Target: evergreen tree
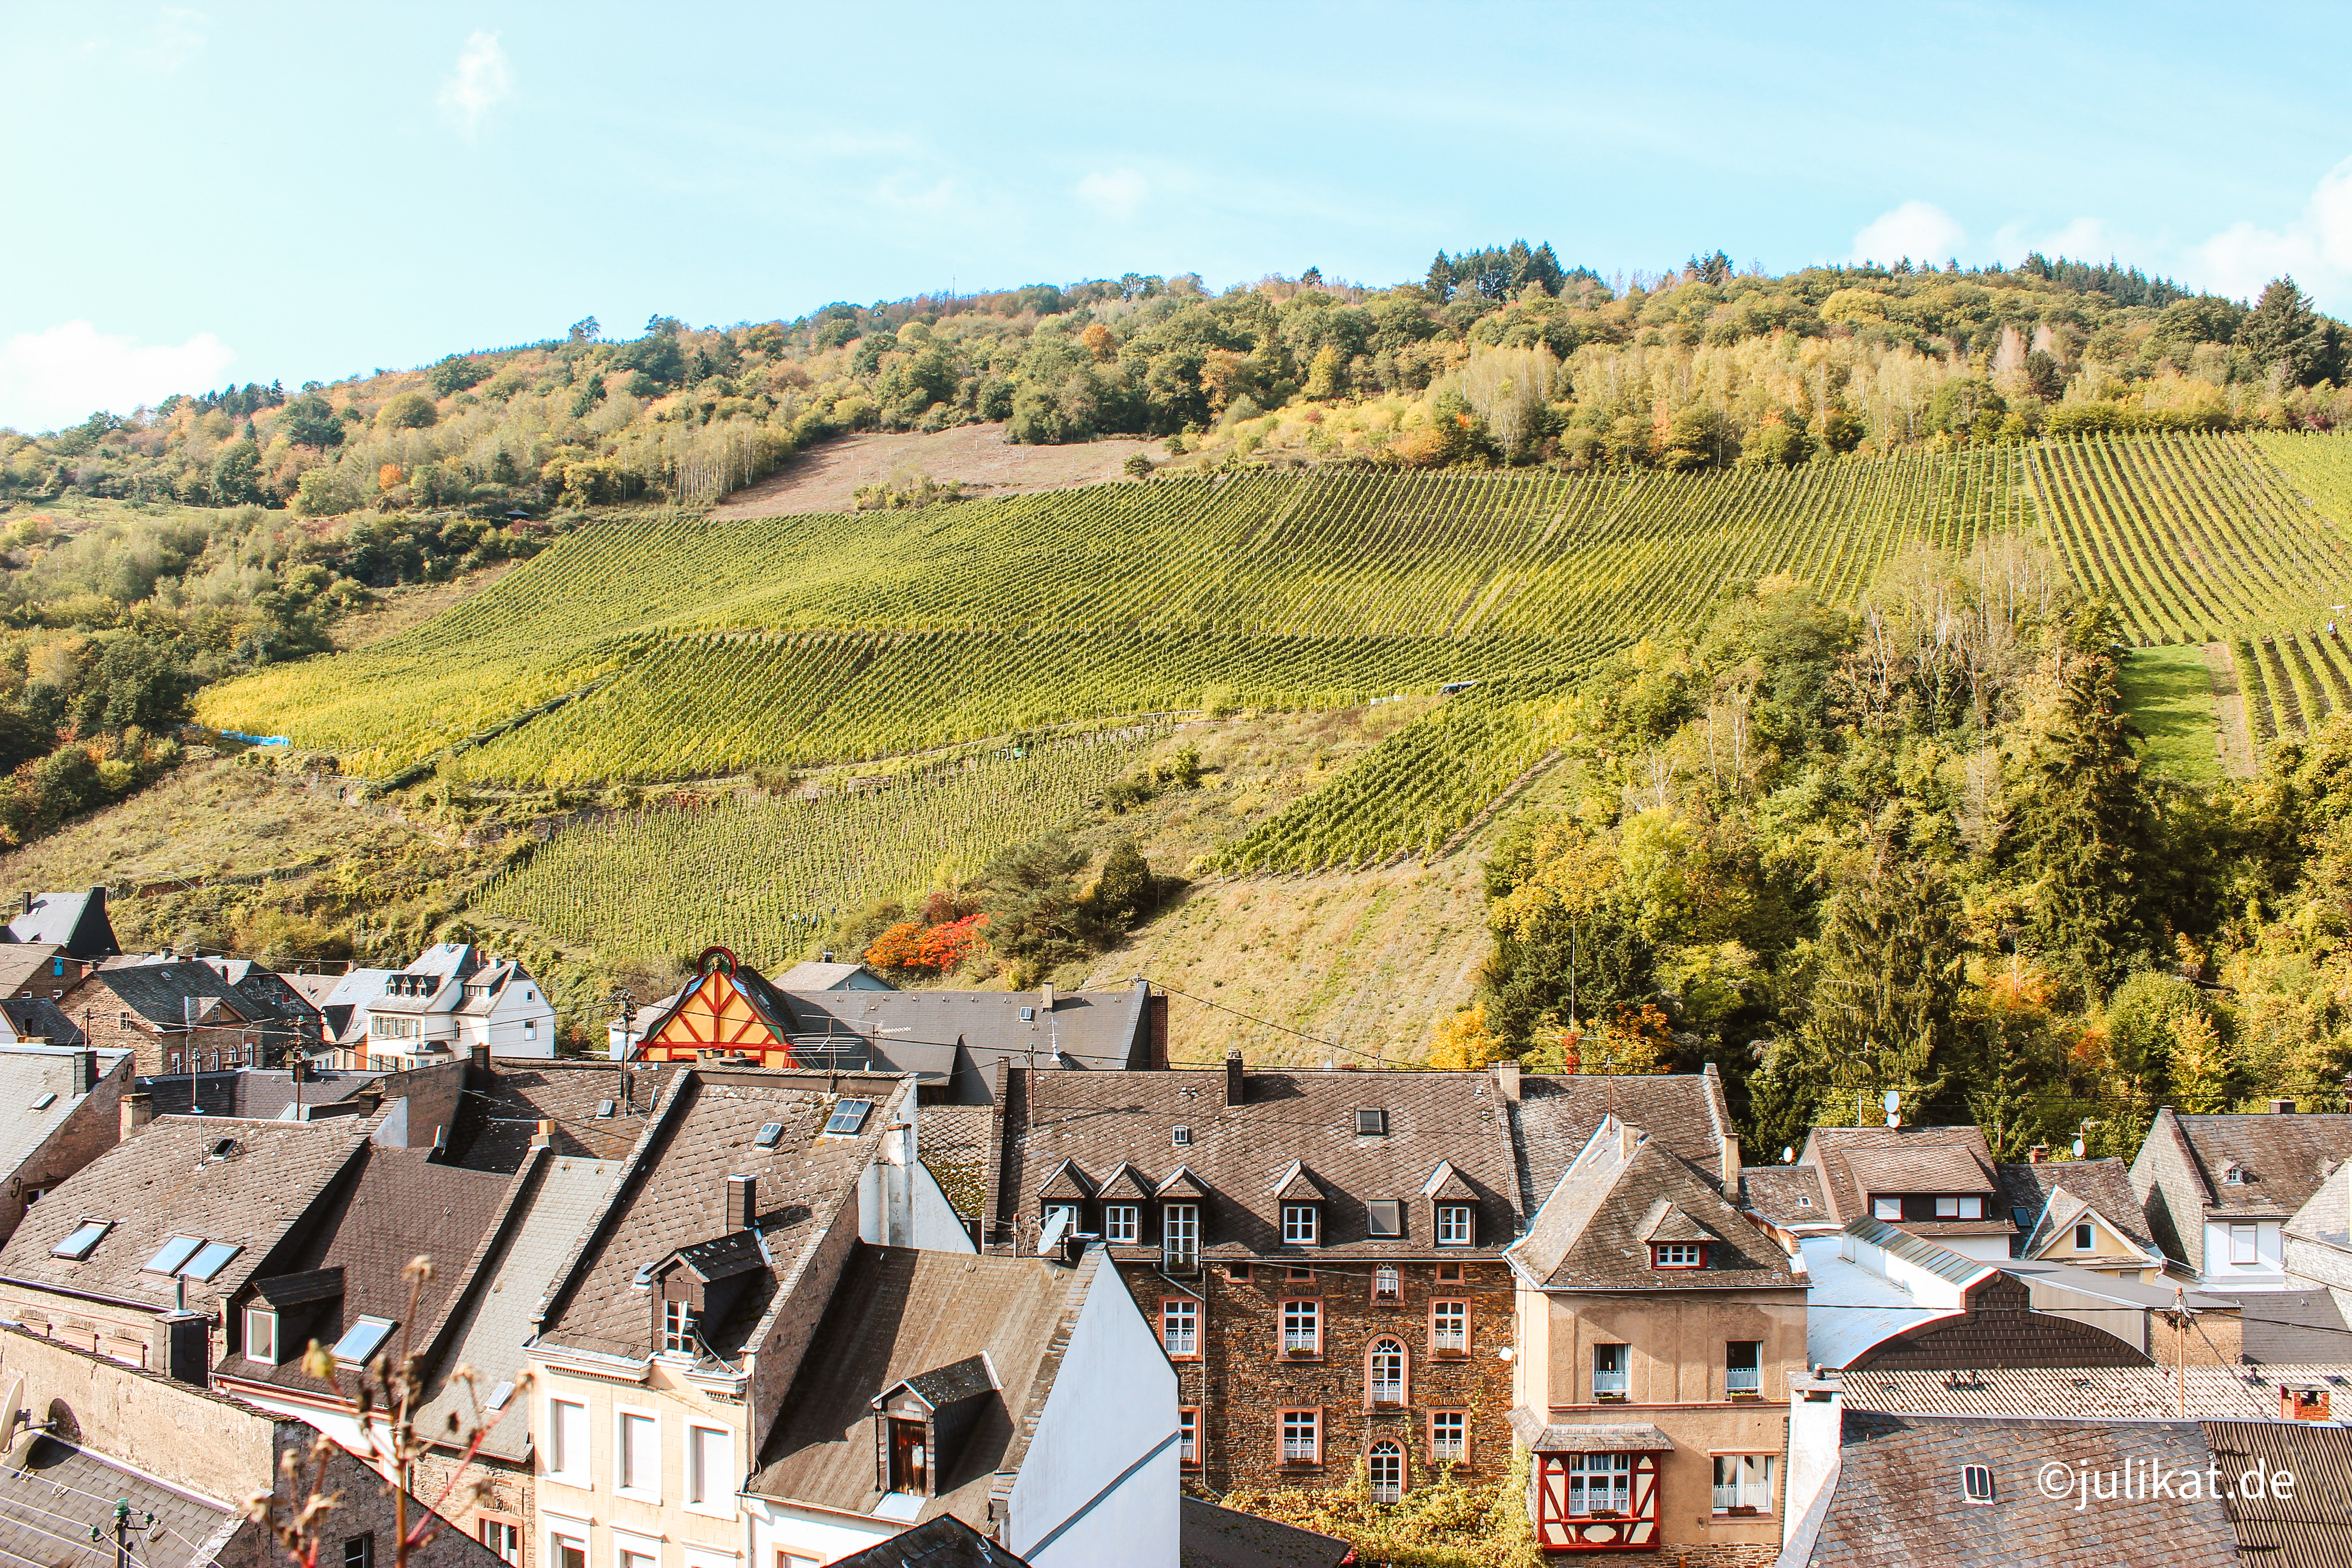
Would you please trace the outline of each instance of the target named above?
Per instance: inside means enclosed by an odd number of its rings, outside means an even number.
[[[2266,371],[2276,369],[2292,384],[2306,386],[2338,378],[2340,346],[2335,322],[2314,310],[2310,300],[2289,277],[2282,277],[2266,286],[2254,310],[2240,330],[2238,342]]]
[[[1822,972],[1814,987],[1803,1037],[1833,1090],[1899,1093],[1905,1107],[1923,1108],[1942,1099],[1951,1084],[1955,1039],[1954,1007],[1961,983],[1962,944],[1954,919],[1957,904],[1939,869],[1890,846],[1876,874],[1842,890],[1832,902],[1822,941]]]
[[[2153,832],[2152,817],[2139,786],[2139,762],[2132,742],[2142,737],[2123,712],[2113,658],[2103,653],[2071,660],[2054,700],[2027,724],[2027,732],[2012,758],[2012,823],[2004,851],[2024,881],[2034,947],[2053,966],[2086,987],[2102,991],[2120,980],[2140,942],[2139,866]],[[2100,635],[2093,624],[2076,628],[2078,642]]]

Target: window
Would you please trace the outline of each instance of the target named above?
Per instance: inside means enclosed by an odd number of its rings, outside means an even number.
[[[2095,1249],[2095,1235],[2093,1224],[2088,1223],[2078,1223],[2074,1228],[2074,1249],[2079,1252],[2087,1252]]]
[[[523,1026],[523,1031],[526,1040],[535,1040],[536,1035],[536,1023],[532,1020],[526,1020]]]
[[[1433,1353],[1443,1356],[1463,1355],[1468,1352],[1468,1301],[1460,1300],[1435,1300],[1430,1303],[1430,1345]]]
[[[1250,1263],[1244,1261],[1232,1263],[1227,1266],[1227,1275],[1229,1279],[1241,1282],[1249,1282],[1253,1278],[1253,1268]]]
[[[1393,1303],[1401,1300],[1401,1277],[1396,1266],[1380,1265],[1375,1268],[1373,1279],[1373,1300],[1377,1302]]]
[[[1458,1263],[1443,1263],[1437,1266],[1436,1278],[1440,1283],[1457,1283],[1463,1280],[1463,1266]]]
[[[755,1147],[764,1150],[773,1150],[780,1144],[783,1131],[783,1124],[780,1122],[769,1122],[761,1125],[754,1138]]]
[[[874,1102],[869,1098],[845,1097],[838,1101],[824,1130],[825,1135],[841,1136],[855,1136],[861,1131]]]
[[[1175,1147],[1189,1147],[1192,1142],[1192,1131],[1189,1126],[1178,1125],[1171,1129],[1171,1144]]]
[[[1400,1500],[1403,1489],[1404,1460],[1401,1447],[1396,1442],[1384,1440],[1372,1445],[1366,1460],[1371,1500],[1376,1502],[1391,1504]]]
[[[1078,1209],[1074,1204],[1056,1204],[1045,1205],[1041,1221],[1041,1245],[1066,1237],[1076,1231],[1078,1224]]]
[[[1760,1342],[1727,1342],[1726,1352],[1726,1391],[1728,1395],[1753,1395],[1760,1393]]]
[[[894,1418],[889,1421],[889,1491],[928,1495],[928,1450],[926,1424],[919,1420]]]
[[[659,1441],[656,1417],[651,1413],[620,1409],[615,1412],[614,1487],[617,1492],[648,1500],[657,1500],[659,1485]]]
[[[1718,1455],[1714,1458],[1713,1509],[1717,1512],[1764,1513],[1771,1510],[1774,1457],[1764,1455]]]
[[[2232,1265],[2252,1265],[2259,1263],[2259,1227],[2254,1225],[2231,1224],[2229,1227],[2230,1260]]]
[[[1468,1453],[1466,1411],[1433,1411],[1429,1417],[1429,1456],[1432,1463],[1462,1463],[1466,1461]]]
[[[1591,1453],[1568,1456],[1564,1468],[1567,1486],[1567,1511],[1570,1516],[1625,1512],[1630,1503],[1631,1456],[1623,1453]]]
[[[1619,1343],[1594,1345],[1592,1355],[1592,1387],[1595,1399],[1622,1399],[1627,1396],[1628,1387],[1627,1345]]]
[[[1104,1238],[1109,1244],[1133,1246],[1139,1242],[1140,1231],[1139,1206],[1133,1205],[1107,1205],[1104,1211]]]
[[[1383,1337],[1374,1342],[1370,1349],[1367,1364],[1367,1393],[1370,1403],[1375,1406],[1402,1405],[1405,1401],[1405,1380],[1406,1356],[1403,1345],[1393,1338]]]
[[[697,1348],[697,1327],[691,1302],[672,1300],[663,1302],[662,1348],[665,1352],[693,1353]]]
[[[576,1537],[557,1533],[550,1536],[552,1562],[551,1568],[587,1568],[587,1554],[584,1541]]]
[[[1169,1204],[1165,1209],[1163,1218],[1163,1240],[1164,1260],[1171,1267],[1189,1268],[1196,1264],[1199,1246],[1199,1211],[1197,1204]]]
[[[1384,1109],[1360,1109],[1355,1111],[1355,1127],[1357,1135],[1360,1137],[1384,1136],[1388,1131],[1388,1116]]]
[[[1194,1407],[1179,1407],[1179,1447],[1180,1467],[1197,1467],[1200,1463],[1198,1442],[1198,1410]]]
[[[1700,1244],[1688,1242],[1654,1244],[1654,1267],[1660,1269],[1698,1268],[1703,1266],[1703,1252]]]
[[[1983,1218],[1983,1199],[1979,1196],[1938,1196],[1936,1200],[1936,1216],[1939,1219],[1974,1220]]]
[[[1442,1247],[1471,1245],[1473,1233],[1471,1206],[1465,1205],[1442,1205],[1436,1209],[1436,1244]]]
[[[1320,1412],[1312,1410],[1281,1411],[1279,1418],[1280,1462],[1285,1465],[1311,1465],[1319,1463]]]
[[[86,1258],[112,1226],[114,1221],[84,1219],[50,1248],[53,1256],[79,1261]]]
[[[689,1426],[687,1445],[686,1505],[688,1509],[723,1514],[731,1518],[735,1512],[731,1433],[722,1429]]]
[[[1367,1205],[1369,1236],[1377,1238],[1396,1238],[1404,1236],[1404,1204],[1398,1199],[1371,1200]]]
[[[1318,1233],[1318,1207],[1313,1205],[1284,1205],[1282,1210],[1283,1239],[1286,1246],[1312,1246],[1316,1244]]]
[[[1293,1264],[1285,1266],[1285,1278],[1287,1282],[1296,1283],[1311,1283],[1315,1277],[1313,1268],[1306,1266]]]
[[[1319,1352],[1320,1302],[1310,1300],[1288,1300],[1281,1302],[1281,1349],[1286,1355],[1312,1355]]]
[[[340,1364],[363,1367],[382,1348],[395,1326],[392,1320],[364,1315],[358,1319],[332,1348],[331,1353]]]
[[[658,1568],[657,1551],[637,1546],[623,1545],[616,1548],[616,1568]]]
[[[1899,1222],[1903,1217],[1903,1205],[1901,1197],[1874,1197],[1873,1201],[1873,1217],[1883,1222]]]
[[[1970,1504],[1991,1504],[1995,1500],[1995,1491],[1992,1473],[1989,1466],[1968,1465],[1963,1467],[1963,1492],[1964,1501]]]
[[[245,1310],[244,1352],[247,1359],[272,1366],[278,1364],[278,1318],[275,1310],[266,1307],[249,1306]]]
[[[1199,1354],[1198,1339],[1200,1302],[1192,1299],[1172,1298],[1162,1300],[1161,1310],[1163,1347],[1170,1357],[1191,1358]]]
[[[373,1568],[374,1558],[373,1531],[365,1534],[345,1539],[342,1543],[341,1559],[343,1568]]]
[[[207,1241],[182,1266],[179,1272],[198,1281],[209,1281],[243,1249],[237,1245],[225,1242]]]
[[[551,1398],[549,1404],[549,1435],[547,1463],[549,1476],[575,1484],[586,1483],[589,1455],[586,1406],[582,1403]]]
[[[518,1565],[520,1562],[520,1522],[484,1516],[478,1520],[478,1537],[483,1545],[506,1563]]]

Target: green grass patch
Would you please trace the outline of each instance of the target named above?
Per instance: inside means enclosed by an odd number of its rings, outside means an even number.
[[[2202,647],[2195,644],[2135,649],[2123,662],[2119,677],[2122,694],[2133,722],[2146,734],[2145,758],[2151,767],[2172,777],[2197,784],[2219,783],[2222,775],[2218,751],[2219,722]]]

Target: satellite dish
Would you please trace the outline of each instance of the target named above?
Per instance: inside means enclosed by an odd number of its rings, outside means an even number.
[[[1784,1146],[1781,1156],[1781,1163],[1791,1163],[1793,1160],[1793,1149],[1790,1146]]]
[[[1883,1102],[1886,1125],[1891,1128],[1900,1127],[1900,1096],[1898,1091],[1890,1089],[1884,1094]]]
[[[2072,1150],[2075,1158],[2080,1159],[2084,1156],[2086,1148],[2084,1141],[2079,1137],[2073,1142]]]
[[[1057,1254],[1073,1221],[1072,1211],[1067,1208],[1058,1208],[1050,1215],[1042,1229],[1036,1255],[1043,1257]]]

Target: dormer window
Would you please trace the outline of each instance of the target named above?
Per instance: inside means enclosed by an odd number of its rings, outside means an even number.
[[[1652,1245],[1652,1267],[1663,1270],[1702,1268],[1706,1262],[1704,1244],[1693,1242],[1660,1242]]]
[[[1171,1129],[1171,1144],[1175,1147],[1190,1147],[1192,1142],[1192,1131],[1190,1126],[1179,1125]]]
[[[1435,1241],[1439,1247],[1467,1247],[1473,1244],[1473,1208],[1467,1205],[1443,1204],[1435,1207]]]
[[[280,1365],[279,1350],[278,1314],[274,1309],[261,1305],[252,1305],[245,1309],[245,1355],[247,1360],[268,1365]]]
[[[1983,1198],[1977,1195],[1948,1195],[1936,1198],[1936,1217],[1940,1220],[1975,1220],[1983,1218]]]
[[[1979,1465],[1965,1465],[1962,1471],[1963,1489],[1963,1500],[1968,1504],[1989,1505],[1996,1500],[1992,1472],[1990,1467]]]
[[[697,1347],[697,1327],[691,1302],[672,1299],[663,1303],[662,1349],[668,1352],[693,1353]]]
[[[1319,1205],[1312,1204],[1285,1204],[1282,1207],[1283,1241],[1286,1246],[1318,1246],[1319,1235]]]
[[[1355,1131],[1358,1137],[1375,1137],[1387,1135],[1388,1128],[1388,1112],[1382,1109],[1360,1109],[1355,1111]]]
[[[2231,1162],[2226,1165],[2222,1173],[2222,1181],[2224,1184],[2236,1186],[2245,1184],[2249,1178],[2250,1173],[2244,1165],[2237,1162]]]

